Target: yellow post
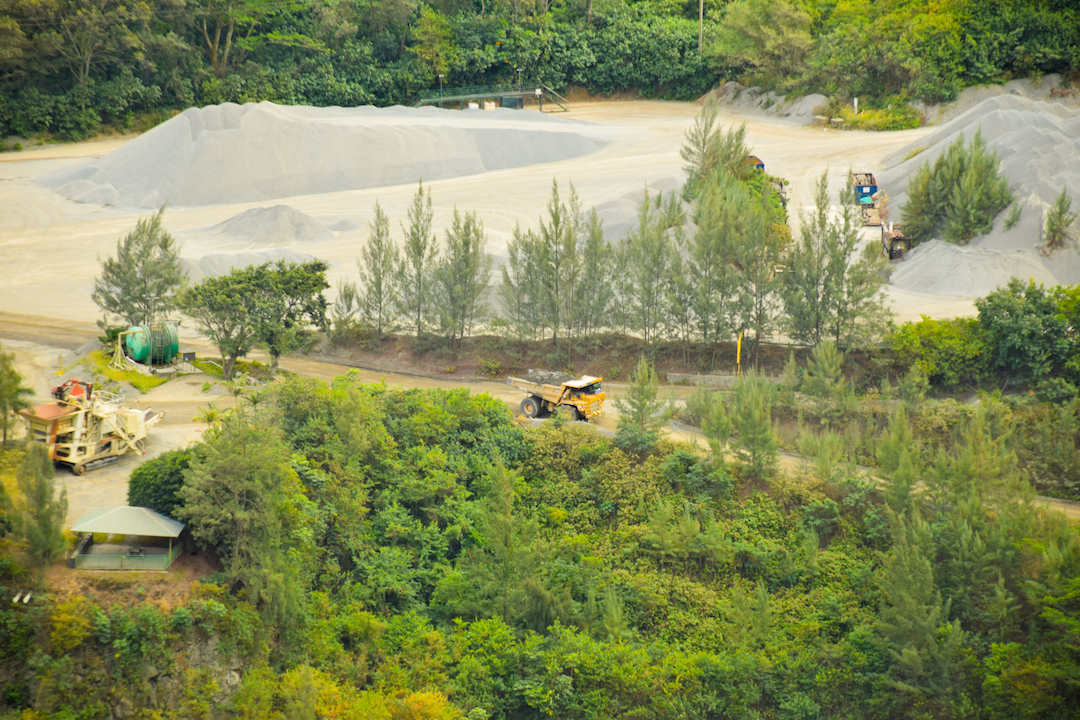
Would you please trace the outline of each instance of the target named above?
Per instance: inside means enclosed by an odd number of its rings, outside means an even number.
[[[741,376],[741,351],[743,336],[744,331],[740,331],[738,339],[737,348],[737,363],[736,374]]]

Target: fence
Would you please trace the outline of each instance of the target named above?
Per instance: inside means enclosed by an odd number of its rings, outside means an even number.
[[[178,544],[165,554],[141,555],[117,555],[79,554],[74,559],[74,567],[78,569],[91,570],[167,570],[175,559],[182,553],[183,545]]]

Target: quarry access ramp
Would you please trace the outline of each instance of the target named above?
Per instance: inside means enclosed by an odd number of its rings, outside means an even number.
[[[542,84],[512,84],[507,85],[471,86],[428,91],[417,96],[412,105],[416,107],[429,106],[444,107],[446,103],[459,104],[464,110],[470,102],[475,102],[482,108],[485,101],[495,102],[497,106],[519,109],[523,108],[527,99],[538,103],[542,111],[544,101],[559,107],[564,112],[568,111],[569,101],[551,88]]]

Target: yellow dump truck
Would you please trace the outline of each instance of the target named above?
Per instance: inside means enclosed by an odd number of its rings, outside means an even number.
[[[521,413],[530,418],[541,417],[549,414],[561,406],[569,408],[575,420],[588,420],[601,414],[606,396],[601,386],[602,377],[582,376],[581,378],[564,381],[560,385],[539,383],[524,379],[513,377],[506,379],[508,384],[525,392],[526,396],[520,404]]]

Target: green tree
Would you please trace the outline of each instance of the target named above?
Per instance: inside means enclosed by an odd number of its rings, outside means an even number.
[[[587,337],[613,324],[610,319],[614,298],[614,289],[611,280],[611,270],[614,263],[614,250],[604,238],[602,224],[594,207],[587,215],[582,214],[578,234],[584,241],[581,253],[579,289],[575,294],[579,301],[576,322],[580,335]]]
[[[661,194],[651,199],[646,191],[639,212],[638,227],[619,244],[617,290],[627,327],[642,338],[648,347],[658,341],[664,329],[666,288],[669,278],[670,257],[673,251],[668,231],[672,228],[681,226],[681,214],[677,210],[678,197],[672,194],[665,208]]]
[[[744,211],[744,217],[740,233],[736,236],[734,248],[736,260],[741,271],[739,275],[740,316],[742,327],[754,332],[754,361],[756,367],[762,340],[771,336],[776,324],[779,304],[780,281],[776,274],[776,264],[782,245],[782,238],[770,210],[767,196],[758,202],[743,190],[741,194]]]
[[[173,517],[181,501],[178,493],[183,485],[185,473],[198,453],[197,448],[184,448],[167,452],[143,463],[133,470],[129,480],[127,501],[129,506],[149,508],[168,517]]]
[[[659,430],[666,425],[670,417],[671,403],[659,397],[659,380],[653,367],[643,356],[639,361],[633,373],[625,396],[615,399],[615,405],[619,412],[616,437],[616,444],[624,449],[636,452],[642,452],[653,446],[659,437]]]
[[[401,263],[399,249],[390,237],[389,219],[376,201],[374,219],[369,225],[369,236],[356,263],[360,275],[359,306],[364,320],[375,328],[377,342],[382,340],[384,333],[392,327],[395,319],[394,307],[397,298],[398,274]]]
[[[884,282],[881,272],[885,263],[884,256],[876,249],[860,251],[859,223],[853,202],[844,201],[840,218],[833,219],[827,190],[829,177],[824,172],[816,185],[814,213],[802,217],[800,240],[795,246],[783,278],[782,294],[785,312],[784,327],[793,338],[817,345],[827,338],[842,346],[860,345],[875,340],[884,331],[891,313],[884,299]]]
[[[737,313],[734,301],[737,289],[738,273],[735,264],[735,244],[739,227],[741,210],[736,199],[735,180],[726,174],[712,178],[705,185],[694,214],[696,227],[687,258],[689,281],[695,290],[693,312],[698,334],[704,341],[713,343],[715,355],[717,344],[730,338],[738,325]]]
[[[177,305],[177,294],[186,278],[179,257],[179,248],[174,239],[164,228],[162,222],[164,206],[156,214],[139,220],[134,231],[118,242],[116,257],[102,260],[102,276],[95,279],[92,298],[105,315],[105,322],[110,322],[114,316],[129,326],[154,322],[165,318]]]
[[[259,285],[258,269],[250,268],[235,269],[227,275],[205,279],[195,286],[186,289],[180,294],[179,303],[181,312],[195,320],[201,332],[217,346],[221,355],[223,375],[227,379],[232,378],[237,360],[247,355],[258,342],[258,335],[254,324],[254,298],[263,290]]]
[[[1005,288],[1000,288],[975,301],[979,316],[979,324],[986,334],[986,343],[997,366],[1007,372],[1016,373],[1029,382],[1042,379],[1064,360],[1070,348],[1068,327],[1053,294],[1031,280],[1026,284],[1013,277]]]
[[[743,463],[746,476],[757,479],[769,477],[774,473],[777,461],[778,440],[775,425],[772,419],[772,407],[776,392],[775,386],[763,377],[755,374],[748,374],[737,379],[731,399],[727,402],[718,394],[714,400],[714,406],[703,429],[715,453],[727,446],[733,449],[737,458]]]
[[[93,67],[118,60],[124,54],[134,55],[145,48],[136,29],[151,18],[151,9],[146,3],[125,3],[114,0],[62,0],[51,5],[56,40],[51,44],[67,64],[79,88],[85,88]]]
[[[916,242],[927,241],[940,232],[948,241],[966,244],[973,236],[989,231],[996,216],[1014,200],[1006,179],[999,172],[999,159],[996,152],[988,151],[982,134],[977,132],[972,139],[970,147],[966,146],[962,135],[931,163],[926,160],[911,177],[907,187],[908,200],[904,207],[902,217],[906,233]]]
[[[182,503],[176,510],[177,518],[189,522],[193,538],[204,547],[212,548],[219,554],[226,574],[235,588],[244,588],[253,603],[278,621],[285,618],[296,608],[303,572],[291,566],[287,552],[289,506],[301,494],[296,474],[288,465],[289,453],[274,429],[259,425],[246,413],[232,413],[221,425],[219,430],[203,444],[200,456],[191,459],[179,497]]]
[[[793,85],[804,69],[807,56],[812,46],[811,18],[801,4],[790,0],[736,0],[725,6],[721,24],[713,42],[707,47],[707,56],[717,64],[748,68],[759,73],[767,82],[783,85]]]
[[[418,338],[423,334],[426,321],[432,310],[434,278],[438,251],[435,235],[432,230],[433,211],[430,189],[426,193],[421,181],[408,212],[409,228],[402,226],[405,236],[404,252],[399,271],[400,282],[399,304],[403,313],[411,318]]]
[[[63,488],[58,498],[53,482],[54,472],[53,463],[45,445],[32,442],[26,444],[24,457],[16,473],[17,482],[22,497],[18,508],[21,514],[22,534],[30,560],[38,569],[43,569],[62,557],[66,546],[66,540],[62,531],[68,509],[67,489]]]
[[[1071,199],[1067,193],[1067,189],[1063,187],[1061,193],[1057,196],[1053,205],[1047,213],[1043,235],[1044,246],[1051,251],[1065,247],[1066,243],[1073,235],[1072,227],[1076,219],[1076,214],[1070,212],[1071,206]]]
[[[281,261],[272,266],[268,264],[248,269],[256,294],[242,300],[252,308],[251,321],[254,328],[256,341],[265,345],[271,358],[270,371],[272,377],[276,371],[281,354],[303,348],[310,337],[309,327],[313,326],[321,330],[326,328],[327,301],[322,292],[330,287],[326,279],[327,262],[319,260],[313,260],[302,263],[288,263]]]
[[[26,399],[33,395],[33,390],[22,385],[23,379],[21,375],[15,368],[15,355],[0,352],[0,430],[2,430],[2,442],[0,448],[7,449],[8,430],[12,429],[15,420],[14,415],[19,410],[29,407]]]
[[[541,218],[539,231],[534,237],[535,248],[534,255],[537,266],[536,282],[540,290],[541,311],[544,325],[552,331],[552,343],[557,346],[560,332],[564,334],[568,349],[577,308],[579,275],[581,270],[577,232],[581,210],[576,191],[571,184],[569,205],[560,198],[557,180],[553,179],[551,194],[547,208],[547,221]]]
[[[413,33],[418,43],[410,50],[430,68],[432,76],[447,75],[457,60],[457,54],[450,22],[437,10],[426,5],[421,7],[420,19]]]
[[[922,548],[928,541],[928,528],[917,516],[911,520],[894,517],[893,548],[882,556],[883,565],[880,579],[882,603],[875,625],[876,631],[887,644],[892,660],[888,678],[889,685],[898,691],[895,701],[904,711],[912,706],[931,707],[945,707],[958,690],[959,659],[965,639],[958,622],[948,623],[948,613],[936,588],[932,567]]]
[[[188,7],[196,35],[201,39],[213,74],[218,78],[223,78],[241,64],[248,51],[255,46],[256,30],[259,20],[268,9],[266,0],[196,0]]]
[[[486,296],[490,282],[493,260],[491,255],[486,252],[487,237],[483,225],[474,212],[468,213],[463,218],[455,207],[452,224],[446,233],[446,247],[437,271],[442,322],[444,329],[457,346],[466,335],[470,334],[475,324],[487,316]]]
[[[534,338],[542,325],[541,314],[541,288],[537,282],[539,267],[538,249],[535,236],[531,231],[523,232],[519,226],[515,226],[512,238],[507,247],[507,260],[501,268],[501,281],[496,292],[503,315],[502,319],[521,342],[526,337]]]

